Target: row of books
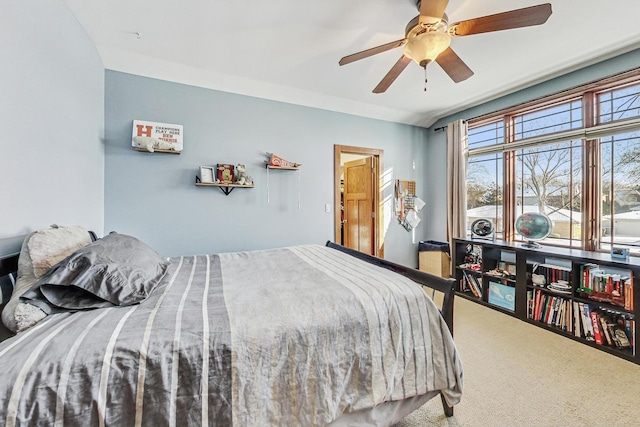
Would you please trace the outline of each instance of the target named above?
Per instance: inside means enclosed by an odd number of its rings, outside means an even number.
[[[611,310],[598,308],[586,303],[578,302],[573,303],[578,306],[580,320],[576,319],[576,335],[600,345],[605,345],[621,349],[632,349],[635,356],[635,321],[629,314],[625,314]]]
[[[528,291],[528,318],[533,320],[542,322],[548,325],[557,327],[570,333],[573,329],[572,314],[573,307],[569,299],[559,296],[546,293],[538,289],[534,291]]]
[[[571,268],[563,266],[548,264],[540,264],[535,267],[533,272],[540,275],[544,276],[546,280],[546,284],[555,283],[559,281],[571,282]]]
[[[463,286],[463,291],[469,290],[478,298],[482,298],[483,293],[482,292],[482,284],[481,279],[470,273],[463,271],[463,280],[462,278]]]
[[[592,341],[599,345],[604,345],[623,350],[630,348],[635,356],[635,320],[631,315],[613,310],[595,306],[585,303],[546,293],[540,289],[528,291],[528,318],[560,329],[588,341]]]
[[[589,263],[580,266],[580,286],[577,291],[584,296],[591,299],[602,302],[608,302],[623,307],[627,310],[634,310],[633,293],[633,279],[631,271],[623,271],[615,273],[606,271],[596,264]]]

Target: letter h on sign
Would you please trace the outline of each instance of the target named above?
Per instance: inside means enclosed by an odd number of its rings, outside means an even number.
[[[144,136],[151,137],[152,127],[153,126],[148,125],[144,125],[138,124],[136,125],[137,129],[137,136]]]

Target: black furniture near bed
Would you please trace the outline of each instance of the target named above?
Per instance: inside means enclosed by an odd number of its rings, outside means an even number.
[[[67,312],[55,310],[41,321],[0,343],[0,364],[10,373],[0,378],[0,425],[149,425],[391,425],[439,394],[446,415],[451,417],[462,393],[462,368],[453,340],[454,279],[445,279],[327,242],[323,245],[307,245],[257,251],[166,258],[166,274],[142,302],[125,306],[75,307]],[[0,277],[17,274],[19,253],[0,258]],[[94,260],[104,240],[117,240],[121,236],[109,236],[76,251]],[[57,277],[50,271],[43,277]]]

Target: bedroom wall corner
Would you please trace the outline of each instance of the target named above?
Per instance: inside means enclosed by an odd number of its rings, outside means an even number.
[[[52,0],[44,2],[2,2],[0,14],[0,55],[4,63],[0,69],[0,117],[2,121],[0,168],[0,193],[3,199],[0,208],[0,251],[11,251],[22,236],[33,230],[47,227],[54,222],[63,225],[81,225],[102,233],[104,220],[104,67],[95,46],[63,0]]]

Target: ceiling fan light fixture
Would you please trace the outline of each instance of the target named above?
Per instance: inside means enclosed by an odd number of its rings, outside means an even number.
[[[449,47],[451,42],[451,37],[447,32],[439,31],[427,31],[412,38],[404,45],[404,55],[412,59],[421,66],[425,67],[427,63],[435,60],[437,56]]]

